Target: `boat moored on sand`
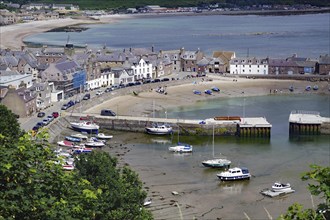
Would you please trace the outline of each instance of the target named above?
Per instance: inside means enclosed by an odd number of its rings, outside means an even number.
[[[242,180],[246,180],[250,179],[251,175],[248,169],[247,168],[243,168],[235,167],[236,168],[231,168],[226,171],[222,172],[216,175],[222,181],[227,181]]]
[[[99,127],[100,126],[94,123],[95,122],[87,121],[83,121],[81,122],[70,122],[70,124],[72,128],[73,129],[81,132],[94,133],[98,133]]]
[[[97,138],[102,139],[111,139],[114,137],[111,135],[106,135],[103,133],[98,133],[96,136]]]
[[[167,124],[154,124],[150,127],[146,127],[145,129],[148,134],[163,135],[167,135],[172,133],[173,131],[171,126]]]
[[[231,163],[231,161],[227,159],[223,158],[214,158],[216,159],[211,159],[202,161],[202,163],[205,167],[218,168],[229,168]]]

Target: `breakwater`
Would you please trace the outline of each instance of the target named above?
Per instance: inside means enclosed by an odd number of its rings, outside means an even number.
[[[326,134],[330,134],[330,118],[322,117],[321,117],[319,112],[307,111],[292,111],[289,118],[289,131],[290,135],[315,135]]]

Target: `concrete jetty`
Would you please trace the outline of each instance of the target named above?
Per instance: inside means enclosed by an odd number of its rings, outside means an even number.
[[[289,131],[290,135],[315,135],[326,134],[330,134],[330,118],[320,116],[320,112],[310,111],[295,110],[290,113],[289,120]]]
[[[127,131],[136,132],[145,132],[145,127],[151,126],[154,123],[165,123],[171,125],[175,133],[180,132],[180,135],[212,135],[214,130],[214,134],[220,136],[232,136],[236,135],[242,137],[264,137],[269,138],[272,125],[263,117],[246,118],[234,117],[235,118],[228,117],[220,118],[218,117],[206,119],[181,119],[159,118],[148,117],[122,116],[102,116],[98,114],[91,114],[88,116],[94,120],[102,129]],[[86,117],[86,114],[77,113],[73,113],[66,116],[68,121],[78,121],[82,117]]]

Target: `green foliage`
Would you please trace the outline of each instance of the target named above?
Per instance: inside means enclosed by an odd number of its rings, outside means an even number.
[[[19,137],[23,135],[23,131],[21,130],[15,114],[10,111],[7,107],[1,104],[0,105],[0,136],[3,136],[0,140],[0,146],[8,145],[12,142],[17,142]]]
[[[89,154],[81,155],[79,160],[76,163],[76,167],[79,172],[77,172],[77,177],[85,179],[90,182],[97,192],[99,192],[98,197],[98,202],[95,214],[95,219],[152,219],[151,214],[143,206],[144,199],[146,198],[146,194],[142,189],[142,183],[138,180],[138,175],[125,166],[122,170],[117,168],[117,159],[110,156],[108,153],[94,151]]]
[[[326,219],[330,217],[330,167],[323,167],[316,165],[310,165],[312,170],[303,174],[302,179],[303,181],[311,180],[317,183],[315,184],[309,183],[308,188],[312,195],[319,196],[325,199],[323,203],[319,204],[316,210],[312,209],[303,209],[302,205],[296,203],[289,207],[286,213],[278,218],[280,220],[293,220],[291,219],[300,220],[312,219],[315,220],[322,220]]]

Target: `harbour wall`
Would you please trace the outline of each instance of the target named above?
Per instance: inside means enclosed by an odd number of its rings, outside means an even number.
[[[322,117],[321,117],[319,112],[303,111],[299,110],[301,111],[292,111],[289,118],[289,134],[292,135],[330,135],[330,118]]]

